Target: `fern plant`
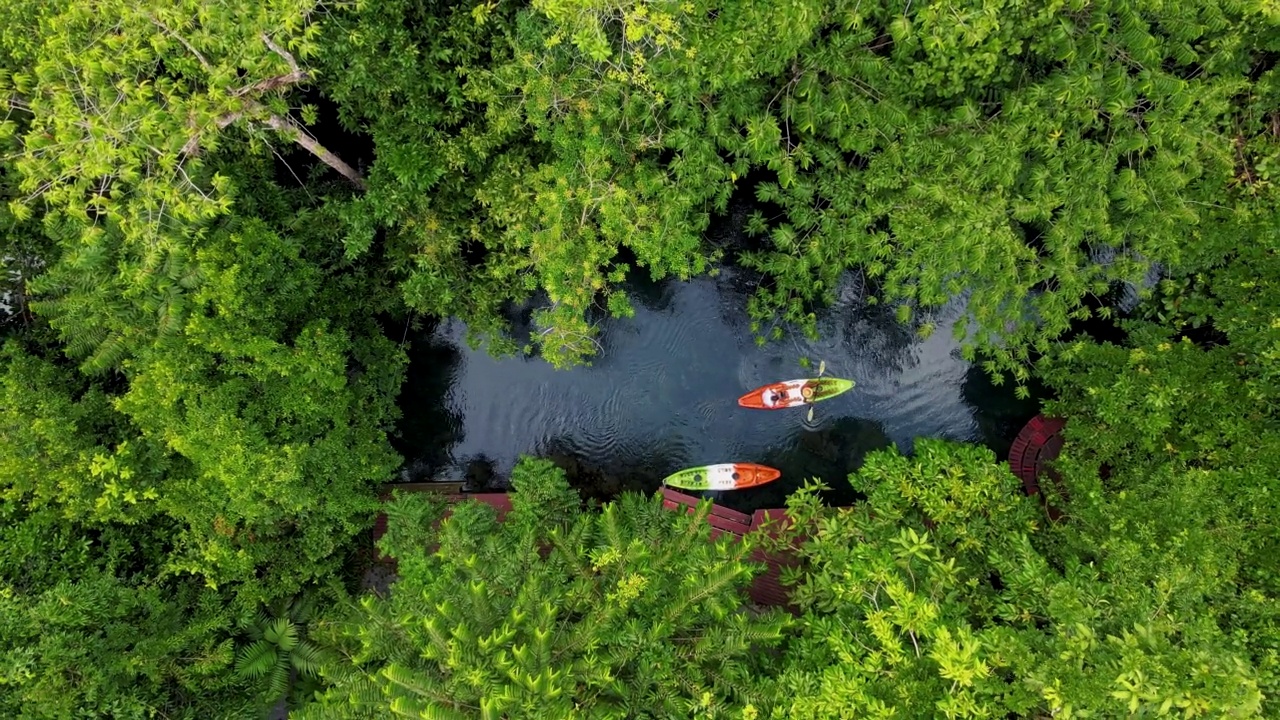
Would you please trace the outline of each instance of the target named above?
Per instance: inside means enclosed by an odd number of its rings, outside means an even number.
[[[325,658],[324,651],[304,637],[307,625],[314,617],[317,598],[314,594],[305,593],[284,604],[279,605],[270,612],[263,610],[242,626],[250,642],[236,653],[235,675],[261,683],[262,696],[269,702],[275,702],[286,695],[290,706],[295,706],[321,688],[319,670]]]

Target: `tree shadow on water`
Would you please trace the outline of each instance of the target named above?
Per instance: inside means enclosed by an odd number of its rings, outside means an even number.
[[[539,454],[548,459],[564,470],[570,486],[577,490],[584,501],[599,503],[611,501],[623,492],[634,492],[646,495],[652,494],[660,485],[663,478],[682,467],[678,451],[671,448],[664,448],[658,440],[639,446],[621,446],[608,458],[590,458],[567,435],[550,439]]]
[[[870,305],[861,300],[866,292],[852,274],[846,274],[846,283],[854,288],[843,288],[844,294],[849,295],[825,313],[822,321],[829,324],[828,333],[840,336],[841,343],[840,350],[887,374],[896,375],[904,372],[917,361],[910,349],[919,341],[914,326],[899,321],[893,308],[882,304]]]
[[[1028,382],[1029,398],[1019,399],[1016,395],[1016,384],[1010,379],[999,385],[994,384],[988,374],[979,366],[975,365],[967,369],[962,386],[962,397],[974,410],[973,415],[978,427],[983,444],[994,452],[999,460],[1006,459],[1014,438],[1024,425],[1040,411],[1041,401],[1049,395],[1048,391],[1034,375]]]
[[[821,493],[824,503],[831,506],[849,506],[863,498],[847,483],[848,476],[859,469],[870,452],[892,446],[892,442],[880,422],[856,417],[842,417],[820,425],[817,430],[805,430],[792,437],[789,446],[768,452],[758,462],[782,471],[782,477],[762,487],[743,491],[708,493],[718,504],[747,513],[760,509],[785,507],[787,497],[811,479],[823,481],[830,489]]]
[[[389,439],[394,449],[404,457],[403,479],[412,482],[423,482],[439,479],[435,476],[451,462],[451,448],[464,438],[464,419],[448,406],[446,400],[462,357],[461,351],[450,343],[442,342],[433,336],[434,325],[415,331],[409,338],[409,363],[397,403],[402,414],[395,431]]]
[[[835,374],[852,367],[888,376],[901,374],[917,361],[911,350],[918,341],[914,326],[897,321],[894,308],[865,302],[867,290],[860,274],[846,271],[842,278],[833,304],[812,307],[817,319],[817,338],[807,337],[799,327],[778,318],[766,319],[759,323],[759,333],[769,339],[760,349],[766,354],[805,358],[816,367],[818,361],[826,361],[829,371]],[[736,327],[746,328],[750,321],[746,311],[748,300],[768,278],[753,270],[735,268],[718,283],[723,295],[732,301],[724,309],[725,321]],[[774,328],[781,330],[781,337],[773,338]]]
[[[637,258],[628,248],[621,248],[615,262],[628,264],[631,268],[620,287],[632,302],[656,313],[665,313],[673,310],[674,284],[679,281],[670,277],[655,281],[649,268],[639,266]]]
[[[471,492],[502,492],[510,489],[509,480],[502,479],[498,474],[495,461],[482,454],[471,458],[464,463],[461,472],[460,481],[464,482],[466,491]]]

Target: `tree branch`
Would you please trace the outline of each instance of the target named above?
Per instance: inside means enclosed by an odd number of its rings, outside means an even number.
[[[362,190],[366,187],[362,174],[322,146],[291,118],[268,114],[264,121],[271,128],[283,134],[291,140],[306,149],[327,165],[342,175]],[[224,114],[215,121],[219,130],[223,129],[244,117],[249,112],[266,110],[263,106],[257,103],[250,102],[245,110]],[[182,156],[193,155],[199,148],[200,135],[196,133],[182,148]]]
[[[287,61],[293,74],[300,74],[301,71],[293,55],[276,44],[271,40],[269,36],[264,33],[260,35],[267,47]]]
[[[270,77],[234,91],[232,95],[236,97],[267,92],[289,85],[303,82],[309,79],[309,74],[301,69],[293,55],[275,43],[264,33],[260,36],[269,49],[284,59],[290,68],[290,72],[286,74]]]
[[[247,95],[258,94],[271,91],[282,87],[306,81],[310,76],[304,72],[293,73],[292,72],[284,75],[274,76],[236,90],[232,93],[232,97],[243,97]]]
[[[323,162],[346,178],[362,190],[366,187],[363,178],[359,172],[319,144],[316,140],[306,133],[296,122],[289,118],[271,114],[266,120],[267,125],[285,135],[310,152]]]
[[[190,52],[195,56],[205,70],[210,70],[211,66],[205,57],[196,49],[183,37],[179,35],[154,16],[151,16],[149,20],[164,32],[177,40]]]
[[[358,171],[326,149],[307,133],[297,122],[286,116],[267,114],[263,122],[270,127],[304,148],[361,189],[365,189],[364,179]],[[271,51],[283,58],[290,68],[289,73],[264,79],[234,91],[232,97],[253,96],[307,80],[310,76],[299,65],[294,55],[276,43],[264,32],[259,36]],[[218,129],[223,129],[250,113],[262,117],[258,113],[266,114],[266,108],[251,98],[247,98],[243,110],[223,114],[214,121]],[[201,132],[197,130],[185,144],[180,152],[184,157],[198,152]],[[186,42],[153,18],[153,22],[177,38],[206,65],[202,56]]]

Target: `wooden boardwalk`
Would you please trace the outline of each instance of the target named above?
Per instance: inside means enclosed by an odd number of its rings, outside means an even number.
[[[1027,495],[1037,495],[1040,489],[1039,480],[1043,474],[1054,481],[1056,474],[1048,464],[1058,456],[1063,444],[1062,432],[1066,420],[1037,415],[1021,431],[1011,447],[1009,462],[1011,469],[1023,482]],[[752,554],[752,559],[765,564],[766,570],[755,578],[749,590],[750,599],[757,605],[795,609],[789,602],[789,595],[779,579],[783,568],[797,562],[792,553],[769,553],[757,548]],[[715,504],[707,517],[714,538],[726,532],[738,538],[760,530],[771,522],[775,523],[773,533],[791,520],[784,509],[759,509],[750,515]],[[465,493],[462,483],[406,483],[387,486],[409,492],[443,492],[450,501],[474,500],[488,504],[497,509],[500,520],[512,507],[507,493]],[[664,508],[677,512],[683,507],[688,514],[694,512],[700,498],[664,486],[662,492]],[[373,531],[375,543],[386,531],[386,515],[379,512]],[[1063,515],[1057,508],[1046,506],[1050,518],[1056,521]],[[379,558],[394,563],[393,558]]]
[[[713,527],[712,536],[716,537],[725,532],[739,537],[759,531],[768,523],[776,523],[770,531],[774,536],[791,520],[784,509],[768,509],[756,510],[751,516],[714,503],[706,521]],[[790,606],[788,593],[779,579],[783,568],[796,562],[790,553],[770,553],[758,548],[752,551],[752,559],[765,565],[767,570],[755,577],[749,589],[749,595],[756,604],[764,606]],[[701,498],[689,495],[667,487],[662,487],[663,507],[678,512],[683,506],[687,513],[693,513]]]

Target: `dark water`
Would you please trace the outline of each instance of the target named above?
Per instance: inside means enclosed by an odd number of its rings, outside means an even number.
[[[1035,402],[1013,400],[1011,387],[994,388],[983,373],[963,360],[948,328],[965,310],[959,299],[932,316],[940,331],[924,340],[894,320],[891,310],[864,304],[861,285],[851,277],[835,306],[819,316],[820,340],[811,342],[796,334],[756,347],[745,308],[755,280],[745,272],[726,267],[718,277],[683,282],[632,284],[634,319],[602,319],[601,351],[591,366],[559,371],[538,358],[493,358],[484,351],[467,349],[464,325],[454,320],[410,337],[412,361],[400,404],[405,415],[397,443],[407,460],[404,480],[469,480],[474,486],[501,487],[521,453],[552,457],[585,495],[604,499],[625,488],[653,492],[663,477],[685,466],[724,462],[758,462],[781,469],[783,478],[759,489],[707,495],[742,510],[777,506],[807,478],[820,478],[833,487],[832,503],[854,499],[844,479],[869,451],[895,443],[907,453],[918,436],[987,443],[1003,457],[1015,432],[1036,412]],[[738,395],[772,381],[813,375],[819,360],[826,360],[827,374],[856,380],[854,390],[816,405],[815,424],[806,423],[804,410],[754,411],[736,406]],[[527,313],[515,317],[517,333],[527,332]]]

